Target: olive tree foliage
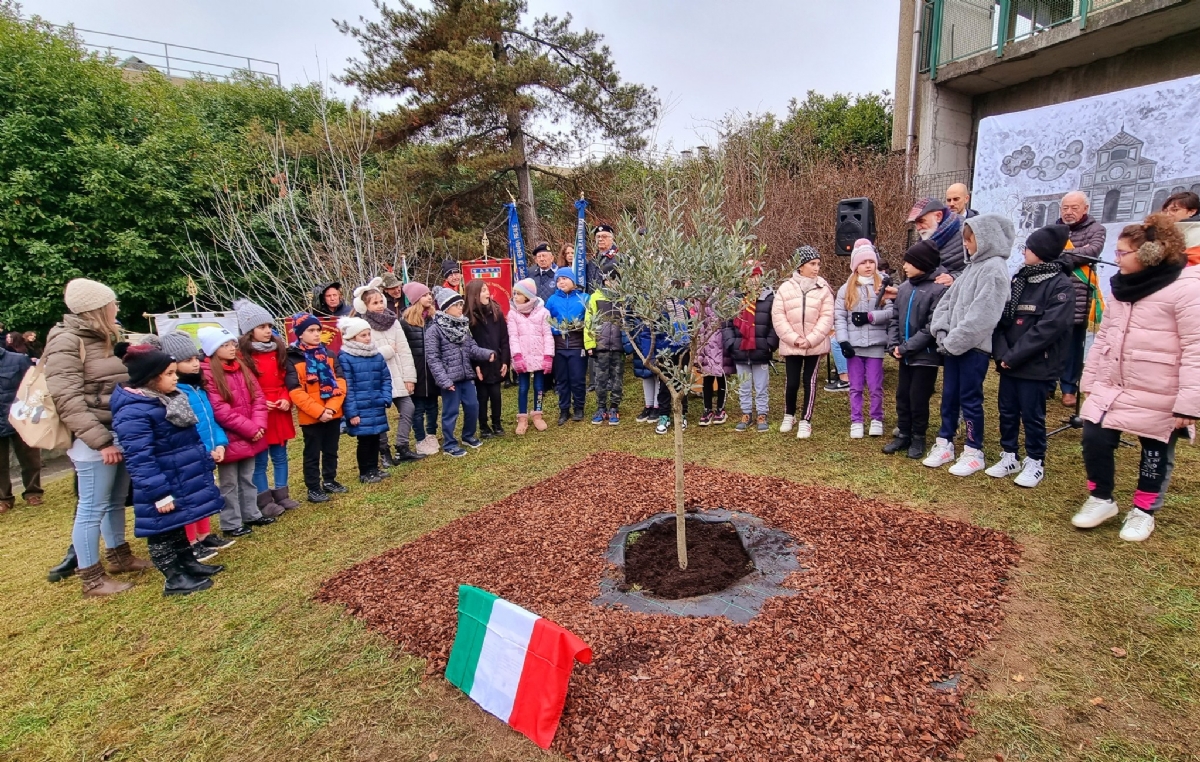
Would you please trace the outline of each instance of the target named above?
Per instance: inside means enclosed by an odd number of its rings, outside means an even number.
[[[761,166],[751,167],[758,184],[758,201],[751,204],[749,216],[730,221],[726,212],[726,182],[724,162],[716,157],[682,167],[668,163],[648,178],[635,213],[624,213],[617,227],[621,248],[617,258],[618,275],[603,286],[606,296],[623,307],[623,316],[614,312],[605,319],[622,321],[622,329],[640,359],[670,390],[673,416],[675,495],[678,561],[681,569],[687,569],[682,401],[693,385],[694,368],[703,347],[742,311],[754,263],[761,258],[763,247],[754,232],[760,222],[765,188]]]

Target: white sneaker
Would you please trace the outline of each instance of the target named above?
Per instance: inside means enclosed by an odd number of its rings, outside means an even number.
[[[864,425],[861,423],[851,423],[850,430],[850,439],[862,439],[864,435]]]
[[[1122,529],[1119,535],[1122,540],[1133,542],[1140,542],[1148,539],[1155,527],[1155,520],[1152,514],[1135,508],[1130,510],[1126,516]]]
[[[995,478],[1002,478],[1010,476],[1021,471],[1021,464],[1015,453],[1003,452],[1000,461],[986,469],[985,473],[989,476]]]
[[[933,468],[938,468],[954,460],[955,452],[953,443],[951,441],[938,437],[928,456],[922,461],[925,466]]]
[[[883,429],[884,423],[880,420],[871,420],[868,435],[874,437],[883,435]]]
[[[1078,512],[1072,517],[1071,522],[1075,527],[1087,529],[1093,528],[1118,515],[1119,509],[1116,502],[1112,500],[1103,500],[1090,495]]]
[[[796,419],[794,415],[789,415],[785,414],[781,422],[779,429],[779,433],[788,433],[792,431]]]
[[[986,465],[983,451],[969,447],[964,447],[963,452],[958,461],[949,469],[949,473],[956,476],[963,477],[969,476],[984,469]]]
[[[1044,477],[1044,467],[1042,461],[1026,457],[1023,462],[1021,473],[1014,479],[1014,484],[1019,487],[1028,488],[1033,488],[1039,485]]]
[[[807,439],[811,437],[812,433],[812,427],[810,422],[806,420],[799,420],[796,427],[797,432],[796,437],[798,439]]]

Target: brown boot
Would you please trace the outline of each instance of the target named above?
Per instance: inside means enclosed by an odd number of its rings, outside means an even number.
[[[292,510],[300,506],[299,502],[290,498],[289,487],[285,486],[271,490],[272,497],[275,503],[285,510]]]
[[[528,426],[528,420],[529,416],[526,414],[518,414],[517,418],[518,420],[515,430],[516,435],[522,435],[526,433]]]
[[[104,566],[98,563],[92,566],[77,570],[82,584],[82,592],[84,597],[99,597],[111,595],[127,591],[133,587],[132,583],[116,581],[106,576]]]
[[[537,431],[546,431],[549,425],[543,420],[543,415],[541,411],[536,411],[531,414],[532,424]]]
[[[276,518],[284,513],[285,509],[273,501],[272,491],[259,492],[256,499],[258,508],[263,517],[268,518]]]
[[[0,501],[0,514],[6,513],[14,507],[14,501],[10,500],[6,500],[4,501]]]
[[[128,543],[124,543],[114,548],[105,550],[104,560],[110,573],[123,573],[138,572],[154,568],[152,563],[148,560],[135,557]]]

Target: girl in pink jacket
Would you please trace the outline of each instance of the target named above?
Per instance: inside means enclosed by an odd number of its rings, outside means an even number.
[[[1200,416],[1200,268],[1184,269],[1187,262],[1183,236],[1168,215],[1155,214],[1142,223],[1124,227],[1115,248],[1120,272],[1111,279],[1112,297],[1085,366],[1080,390],[1088,395],[1080,413],[1084,420],[1082,446],[1090,496],[1071,521],[1078,528],[1094,528],[1120,513],[1113,496],[1115,465],[1113,457],[1123,431],[1138,436],[1142,451],[1137,486],[1119,537],[1128,541],[1143,541],[1153,532],[1155,502],[1163,486],[1168,451],[1181,434],[1195,435],[1193,425]]]
[[[779,430],[786,434],[795,426],[799,440],[811,437],[811,424],[816,396],[817,370],[821,357],[830,352],[830,336],[834,323],[834,292],[820,275],[820,253],[812,246],[802,246],[797,251],[796,272],[778,288],[771,310],[772,322],[779,339],[779,354],[784,358],[786,374],[785,399],[785,414]],[[803,386],[803,405],[797,421],[797,391]]]
[[[254,374],[238,356],[236,337],[222,328],[206,327],[197,332],[205,358],[201,364],[206,389],[216,422],[225,431],[229,441],[224,458],[217,466],[220,491],[225,500],[220,515],[220,527],[225,534],[235,538],[251,533],[251,527],[272,524],[283,509],[270,500],[270,492],[262,493],[267,500],[262,500],[253,479],[256,456],[267,448],[268,409],[265,396]]]
[[[528,408],[528,396],[531,383],[534,391],[534,408],[532,414],[532,423],[538,431],[545,431],[547,426],[542,417],[542,406],[544,386],[544,374],[551,371],[554,358],[554,341],[550,324],[550,316],[542,300],[537,295],[537,285],[532,279],[526,278],[514,284],[512,303],[507,318],[507,323],[513,368],[518,378],[518,421],[515,434],[521,435],[526,433],[531,417]]]

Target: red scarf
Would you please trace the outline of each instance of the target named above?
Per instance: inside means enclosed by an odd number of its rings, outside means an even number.
[[[755,319],[756,306],[754,302],[748,302],[744,308],[734,320],[734,326],[740,336],[739,349],[743,351],[752,351],[756,348]]]

